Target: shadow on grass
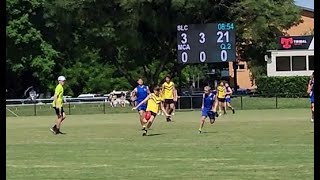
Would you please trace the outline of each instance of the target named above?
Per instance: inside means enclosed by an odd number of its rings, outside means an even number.
[[[67,133],[61,132],[58,134],[55,135],[67,135]]]
[[[212,131],[214,132],[202,132],[202,134],[208,134],[215,133],[219,133],[216,131]]]
[[[163,133],[158,133],[156,134],[150,134],[146,136],[154,136],[163,135]]]

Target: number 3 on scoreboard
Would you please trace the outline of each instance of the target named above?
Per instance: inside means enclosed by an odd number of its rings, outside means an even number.
[[[204,42],[205,44],[205,35],[202,31],[200,34],[199,32],[199,38],[200,36],[199,42],[203,44]]]
[[[182,40],[181,38],[181,43],[185,44],[186,42],[187,44],[187,34],[186,33],[182,33],[181,36]]]

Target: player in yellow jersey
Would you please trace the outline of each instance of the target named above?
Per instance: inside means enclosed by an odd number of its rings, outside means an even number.
[[[175,85],[171,80],[171,78],[168,74],[165,79],[165,81],[162,85],[163,94],[164,104],[167,114],[169,114],[171,116],[172,113],[175,108],[175,104],[174,100],[175,100],[177,96],[176,92]],[[171,117],[168,117],[166,118],[167,122],[171,122]]]
[[[166,111],[163,104],[163,100],[160,96],[160,86],[159,88],[158,86],[153,89],[153,93],[149,94],[146,98],[135,107],[132,109],[134,110],[138,108],[142,105],[146,103],[147,103],[147,107],[144,119],[143,120],[143,127],[144,133],[143,131],[143,136],[147,136],[147,132],[151,126],[159,110],[159,106],[167,117],[169,117],[169,115]]]
[[[58,79],[59,84],[56,86],[55,90],[54,99],[52,105],[55,110],[57,117],[55,124],[50,130],[55,134],[63,134],[60,130],[61,124],[62,122],[66,117],[65,113],[63,109],[64,97],[64,90],[63,86],[65,83],[66,78],[63,76],[59,76]]]
[[[218,105],[219,115],[221,115],[221,109],[223,109],[225,115],[226,113],[225,104],[225,100],[226,92],[225,85],[223,81],[222,80],[219,84],[218,88],[217,86],[217,91]]]

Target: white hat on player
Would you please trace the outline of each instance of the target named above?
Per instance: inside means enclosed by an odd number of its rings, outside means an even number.
[[[58,81],[65,81],[67,79],[63,76],[59,76],[58,79]]]

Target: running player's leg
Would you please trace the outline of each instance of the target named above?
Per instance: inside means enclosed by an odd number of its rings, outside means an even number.
[[[172,115],[175,115],[176,106],[177,102],[175,99],[173,103],[173,108]]]
[[[169,100],[166,100],[165,107],[167,113],[169,113],[170,109],[170,104]]]
[[[62,122],[66,117],[63,107],[61,107],[61,111],[59,115],[59,117],[57,123],[57,131],[55,132],[62,134],[63,134],[60,130]]]
[[[60,127],[63,117],[61,114],[60,110],[58,109],[60,108],[54,108],[55,112],[57,116],[57,120],[56,118],[54,126],[49,130],[53,132],[51,133],[58,134]]]
[[[146,136],[148,131],[152,124],[155,117],[156,116],[152,115],[151,116],[149,120],[143,119],[147,122],[146,123],[144,126],[145,127],[144,130],[143,134],[141,135]]]
[[[57,116],[56,120],[55,121],[54,126],[51,128],[50,129],[51,132],[55,134],[56,134],[58,120],[59,118],[59,113],[58,109],[54,107],[55,113]]]
[[[227,107],[231,109],[233,113],[234,115],[235,113],[235,111],[231,104],[231,98],[226,98],[226,103]]]
[[[156,113],[151,112],[151,118],[149,120],[147,126],[148,131],[149,129],[153,123],[155,119],[156,115]]]
[[[314,122],[314,98],[313,94],[310,98],[311,106],[311,122]]]
[[[141,126],[143,126],[144,123],[143,120],[145,116],[146,108],[146,104],[141,105],[139,108],[138,106],[138,110],[137,108],[139,114],[139,118]]]
[[[145,115],[145,111],[143,110],[141,110],[137,113],[139,113],[139,118],[141,126],[145,125],[144,124],[143,120]]]
[[[219,115],[221,115],[222,109],[222,105],[223,107],[220,97],[218,100],[218,111]]]
[[[172,113],[171,108],[171,103],[170,99],[165,99],[164,104],[166,112],[166,113],[170,115]],[[170,117],[166,117],[166,121],[169,122],[171,122],[171,118]]]
[[[216,112],[212,111],[210,111],[207,113],[210,120],[210,122],[212,125],[215,121]]]
[[[311,104],[312,118],[312,123],[314,120],[314,103]]]
[[[225,115],[226,113],[226,102],[225,104],[226,101],[224,97],[222,104],[222,106],[224,113]]]
[[[198,133],[202,133],[202,129],[204,125],[206,117],[208,116],[208,111],[204,109],[203,108],[200,120],[200,126],[198,131],[200,132]]]
[[[198,133],[202,133],[202,129],[204,125],[206,117],[207,116],[201,116],[200,121],[200,126],[198,131],[200,132]]]
[[[169,105],[170,108],[168,114],[171,115],[175,108],[174,102],[173,99],[170,103],[170,107]]]
[[[311,105],[311,122],[314,122],[314,103],[312,100]]]

